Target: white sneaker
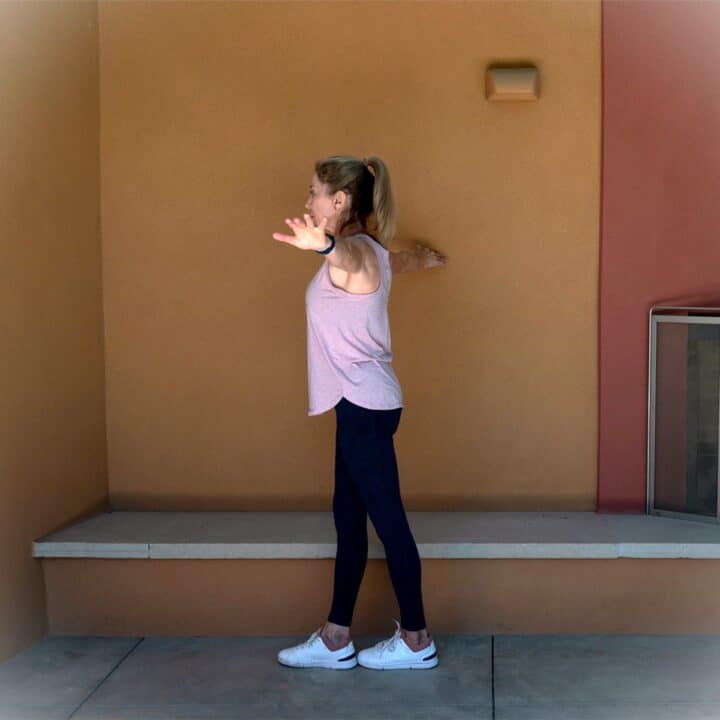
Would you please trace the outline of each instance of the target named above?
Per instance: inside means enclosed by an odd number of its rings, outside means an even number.
[[[318,667],[338,670],[351,669],[357,665],[357,658],[354,646],[352,641],[347,645],[335,651],[330,651],[321,637],[322,627],[311,634],[308,640],[298,645],[288,648],[279,651],[277,658],[280,663],[287,666],[304,668],[311,667]]]
[[[357,660],[360,665],[367,668],[382,670],[389,669],[427,669],[437,666],[438,660],[436,647],[433,639],[429,646],[419,651],[413,651],[405,642],[401,635],[401,625],[396,619],[396,631],[392,637],[382,641],[370,648],[361,650],[357,656]]]

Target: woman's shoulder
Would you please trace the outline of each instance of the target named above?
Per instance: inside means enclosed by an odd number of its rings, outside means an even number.
[[[351,237],[354,238],[362,238],[363,242],[362,245],[367,248],[370,252],[370,248],[379,249],[385,252],[388,252],[386,248],[371,234],[363,231],[363,232],[354,233]]]

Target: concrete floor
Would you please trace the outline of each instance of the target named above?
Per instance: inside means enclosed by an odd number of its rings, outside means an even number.
[[[720,636],[587,636],[435,635],[440,664],[430,671],[372,671],[359,666],[349,671],[286,668],[277,662],[276,652],[307,637],[49,637],[0,665],[0,720],[144,720],[204,719],[223,720],[393,720],[403,718],[443,720],[477,719],[524,720],[720,720]],[[372,635],[354,637],[357,650],[384,637]]]

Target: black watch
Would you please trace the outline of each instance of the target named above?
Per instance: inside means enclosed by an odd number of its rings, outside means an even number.
[[[324,250],[316,250],[315,252],[322,254],[327,254],[331,252],[335,246],[335,237],[330,233],[326,231],[325,234],[329,239],[330,243],[329,247]]]

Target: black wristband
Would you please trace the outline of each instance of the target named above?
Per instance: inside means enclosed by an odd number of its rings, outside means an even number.
[[[330,238],[331,243],[329,247],[324,250],[316,250],[317,253],[322,254],[327,254],[331,252],[335,246],[335,238],[330,232],[325,232],[326,237]]]

